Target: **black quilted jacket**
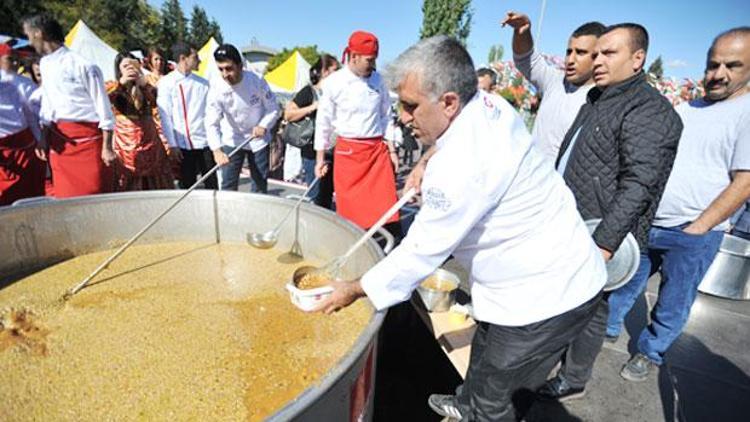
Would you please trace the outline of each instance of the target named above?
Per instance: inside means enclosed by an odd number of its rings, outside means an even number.
[[[647,246],[648,232],[673,164],[683,126],[680,118],[669,102],[647,83],[645,74],[641,73],[603,90],[596,87],[589,91],[586,104],[582,107],[562,143],[556,166],[568,148],[577,129],[581,128],[564,173],[564,179],[574,194],[579,211],[584,219],[603,218],[602,222],[592,236],[599,247],[615,252],[629,231],[633,232],[642,250]]]

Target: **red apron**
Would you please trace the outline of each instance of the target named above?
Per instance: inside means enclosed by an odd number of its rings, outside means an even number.
[[[390,160],[387,146],[380,137],[376,138],[352,139],[338,137],[334,151],[335,157],[334,176],[334,187],[336,195],[336,212],[363,228],[369,228],[397,201],[396,184],[393,165]],[[397,213],[386,222],[391,223],[399,221],[399,214]]]
[[[54,193],[56,197],[62,198],[108,192],[112,191],[112,168],[104,165],[101,156],[103,145],[103,138],[97,122],[57,122],[51,126],[49,143],[50,149],[50,163],[52,171]]]
[[[29,128],[14,134],[0,138],[0,205],[11,205],[14,201],[25,198],[44,195],[44,187],[45,167],[44,162],[38,159],[35,154],[36,142]]]

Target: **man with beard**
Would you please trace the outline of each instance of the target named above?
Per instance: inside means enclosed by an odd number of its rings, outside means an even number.
[[[637,272],[630,282],[611,294],[607,335],[615,339],[620,333],[625,315],[645,289],[650,275],[659,270],[662,276],[656,304],[651,314],[651,322],[640,334],[637,343],[637,352],[622,369],[621,376],[629,381],[644,381],[654,365],[661,365],[667,350],[679,336],[687,320],[700,283],[719,249],[725,231],[729,226],[729,219],[750,197],[750,97],[744,89],[750,78],[750,27],[740,27],[721,33],[713,42],[708,52],[705,73],[705,97],[678,106],[676,110],[682,119],[684,126],[673,168],[650,230],[648,246]]]

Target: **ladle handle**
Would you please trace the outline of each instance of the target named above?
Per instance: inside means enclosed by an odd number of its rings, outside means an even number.
[[[307,188],[302,195],[297,201],[295,205],[290,209],[274,230],[274,234],[278,232],[284,223],[294,211],[298,208],[309,192],[315,185],[320,180],[317,176],[313,181]]]
[[[412,198],[416,193],[416,188],[411,188],[388,210],[381,217],[366,233],[363,237],[358,240],[342,257],[342,262],[347,260],[353,253],[373,236],[376,231],[382,227],[391,216],[392,216]]]
[[[66,297],[71,296],[79,291],[83,288],[97,275],[106,268],[127,249],[160,220],[183,200],[204,181],[220,168],[221,164],[217,164],[199,179],[174,202],[133,236],[113,254],[101,264],[87,277],[80,283],[68,291]],[[228,154],[228,158],[231,157],[255,138],[251,137],[236,147]]]

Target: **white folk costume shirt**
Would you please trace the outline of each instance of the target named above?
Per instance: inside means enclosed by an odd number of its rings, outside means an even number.
[[[415,288],[451,254],[469,271],[471,294],[475,319],[499,325],[520,326],[540,321],[569,311],[595,296],[603,287],[606,280],[605,263],[576,208],[574,197],[550,162],[531,146],[531,139],[520,116],[502,99],[479,92],[464,108],[436,144],[437,151],[428,163],[422,185],[423,205],[403,242],[362,277],[361,284],[368,297],[379,310],[408,299]]]
[[[208,96],[208,102],[206,114],[206,128],[209,147],[213,150],[217,150],[223,145],[235,147],[250,138],[254,127],[259,126],[267,129],[263,139],[254,140],[249,143],[249,149],[256,152],[266,147],[271,139],[271,129],[280,116],[280,109],[273,94],[265,81],[249,71],[243,71],[242,81],[236,85],[231,85],[221,78],[212,80]]]
[[[323,94],[320,98],[316,116],[316,124],[314,146],[316,150],[325,150],[331,146],[331,137],[333,133],[345,138],[371,138],[384,136],[390,117],[389,113],[390,107],[389,94],[380,74],[375,71],[367,78],[357,76],[346,65],[329,76],[322,83]]]
[[[41,139],[37,118],[29,109],[27,103],[21,96],[17,88],[13,83],[0,81],[0,139],[5,137],[18,133],[27,128],[31,128],[32,133],[37,140]],[[2,144],[0,144],[0,149],[2,148]]]
[[[103,130],[114,130],[114,118],[108,96],[105,89],[102,73],[98,66],[91,63],[76,53],[63,46],[52,53],[40,58],[40,69],[42,77],[43,100],[40,112],[40,118],[44,124],[61,121],[80,122],[98,122],[98,127]]]
[[[204,123],[209,85],[206,80],[192,73],[185,75],[178,71],[174,70],[160,79],[157,86],[157,103],[162,125],[162,131],[167,140],[170,147],[177,147],[188,150],[205,148],[207,144],[206,132]]]

